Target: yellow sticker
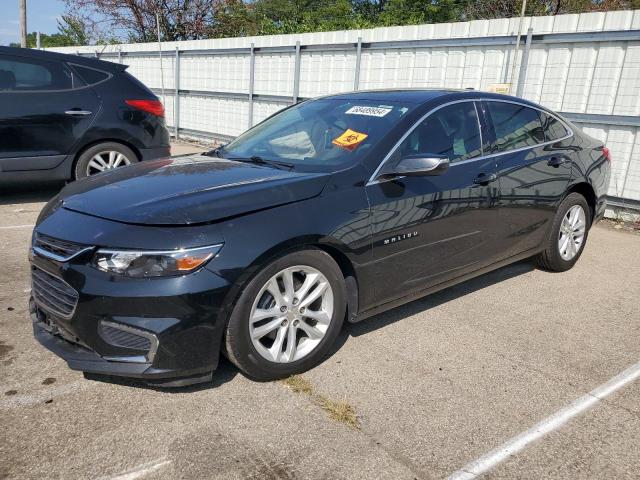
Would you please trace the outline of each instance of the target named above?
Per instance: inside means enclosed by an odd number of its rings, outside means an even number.
[[[352,150],[356,148],[359,144],[365,140],[368,136],[367,134],[359,132],[349,129],[347,130],[331,142],[335,145],[344,148],[348,150]]]

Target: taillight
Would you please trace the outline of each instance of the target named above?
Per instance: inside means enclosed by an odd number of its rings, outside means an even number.
[[[125,100],[125,103],[137,109],[150,113],[159,117],[164,117],[165,114],[163,104],[158,100]]]
[[[610,150],[606,147],[602,147],[604,148],[602,149],[603,155],[608,162],[611,163],[612,159]]]

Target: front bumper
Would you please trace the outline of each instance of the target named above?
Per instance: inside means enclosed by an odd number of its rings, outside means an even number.
[[[31,260],[33,271],[38,270],[63,281],[79,294],[72,316],[62,317],[33,292],[38,292],[34,282],[29,307],[35,337],[41,344],[66,361],[70,368],[90,373],[139,378],[158,385],[179,386],[209,380],[211,372],[217,368],[226,311],[223,304],[230,287],[224,279],[204,268],[192,274],[176,277],[145,279],[133,279],[117,278],[94,269],[79,259],[73,263],[60,264],[34,255]]]

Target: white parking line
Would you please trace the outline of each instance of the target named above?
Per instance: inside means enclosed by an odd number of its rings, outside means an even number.
[[[36,225],[32,224],[26,224],[24,225],[4,226],[0,226],[0,230],[18,229],[27,228],[32,228]]]
[[[135,467],[127,471],[112,477],[104,477],[104,480],[134,480],[140,478],[161,468],[171,463],[171,460],[167,460],[165,456],[156,460]]]
[[[561,427],[574,417],[588,410],[597,404],[603,399],[628,384],[640,378],[640,362],[625,370],[608,381],[554,414],[546,418],[526,431],[512,438],[500,446],[468,464],[448,477],[449,480],[461,480],[474,479],[492,469],[497,465],[523,449],[531,443],[541,438],[547,434]]]

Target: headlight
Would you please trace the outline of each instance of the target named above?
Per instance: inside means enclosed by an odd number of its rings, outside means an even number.
[[[110,273],[137,278],[180,275],[194,271],[202,266],[220,251],[222,244],[189,249],[166,251],[144,251],[99,249],[95,254],[92,261],[92,265],[99,270]]]

